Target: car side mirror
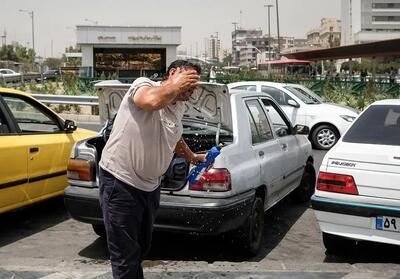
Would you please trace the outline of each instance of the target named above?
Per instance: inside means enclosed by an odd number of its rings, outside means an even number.
[[[68,134],[68,132],[70,133],[76,130],[77,129],[77,125],[76,125],[75,121],[71,120],[65,120],[64,125],[64,129]]]
[[[294,128],[294,129],[296,133],[296,134],[303,135],[308,135],[310,132],[310,130],[308,126],[302,125],[296,125]]]
[[[300,106],[297,102],[291,99],[289,100],[288,101],[288,105],[296,108],[299,108]]]

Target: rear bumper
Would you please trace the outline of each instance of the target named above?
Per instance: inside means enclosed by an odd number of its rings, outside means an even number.
[[[69,186],[65,189],[64,196],[64,200],[66,208],[70,214],[72,218],[82,222],[93,224],[103,224],[103,219],[102,212],[99,201],[99,188],[87,188],[81,187]]]
[[[253,201],[255,194],[254,190],[233,197],[217,199],[190,197],[173,195],[162,193],[161,196],[160,207],[157,213],[154,228],[161,231],[169,231],[187,233],[210,234],[212,235],[234,230],[242,226],[246,221],[251,211]],[[66,207],[72,218],[82,222],[94,224],[103,224],[102,214],[99,202],[99,189],[68,186],[65,191],[64,198]]]
[[[385,231],[376,229],[376,216],[383,216],[400,217],[400,208],[396,207],[390,207],[368,204],[352,203],[322,198],[313,196],[311,202],[312,207],[321,230],[323,232],[344,237],[353,239],[400,245],[400,233],[398,232]]]
[[[311,205],[314,210],[336,213],[343,214],[365,217],[388,216],[396,217],[400,217],[400,207],[392,207],[379,205],[358,203],[345,202],[313,196],[311,200]]]

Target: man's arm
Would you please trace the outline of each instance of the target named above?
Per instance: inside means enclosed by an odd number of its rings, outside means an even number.
[[[186,143],[182,137],[181,138],[176,145],[175,152],[175,153],[189,161],[193,163],[200,163],[205,161],[205,158],[206,154],[199,154],[193,153]]]
[[[179,67],[161,86],[152,87],[148,86],[144,86],[138,89],[133,98],[136,105],[145,110],[149,111],[153,111],[161,109],[167,106],[175,100],[181,93],[186,91],[196,86],[199,80],[199,76],[195,70],[182,71]]]

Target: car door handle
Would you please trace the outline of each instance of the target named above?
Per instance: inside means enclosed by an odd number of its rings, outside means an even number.
[[[39,151],[39,148],[37,147],[32,147],[29,149],[30,153],[34,153]]]
[[[286,150],[288,146],[286,145],[288,144],[283,143],[285,144],[281,144],[281,146],[282,150]]]
[[[259,151],[259,153],[258,153],[260,157],[264,156],[264,152],[263,151]]]

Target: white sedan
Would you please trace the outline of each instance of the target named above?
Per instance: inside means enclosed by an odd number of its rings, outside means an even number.
[[[0,69],[0,79],[2,79],[7,82],[10,81],[16,81],[21,79],[21,74],[14,71],[10,69]]]
[[[400,100],[385,100],[373,103],[362,113],[349,129],[341,140],[325,156],[320,168],[315,194],[312,199],[312,205],[321,230],[323,234],[324,245],[329,252],[336,252],[350,246],[356,240],[362,240],[400,245]]]
[[[348,107],[342,106],[335,104],[324,103],[321,98],[309,89],[303,86],[296,84],[279,83],[256,81],[251,81],[247,82],[242,82],[232,83],[228,85],[230,90],[243,90],[263,92],[267,93],[275,99],[282,108],[294,126],[298,124],[308,126],[310,130],[309,138],[315,148],[320,149],[327,150],[333,147],[338,140],[344,133],[358,114],[355,110]]]

